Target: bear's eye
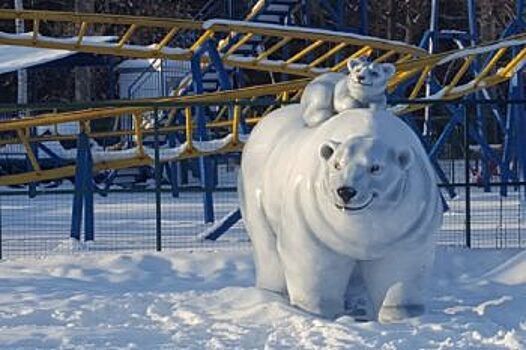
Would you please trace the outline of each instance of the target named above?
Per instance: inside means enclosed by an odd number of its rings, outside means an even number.
[[[379,76],[379,74],[377,72],[373,71],[372,73],[371,71],[371,76],[375,78]]]
[[[374,175],[379,174],[381,170],[381,169],[380,165],[375,164],[370,167],[370,173]]]
[[[343,166],[340,162],[336,162],[334,165],[334,167],[336,170],[340,170],[344,167]]]

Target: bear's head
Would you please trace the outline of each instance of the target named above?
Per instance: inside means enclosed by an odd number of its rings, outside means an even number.
[[[365,59],[354,59],[350,58],[347,64],[349,72],[347,80],[347,85],[350,93],[354,97],[364,101],[371,96],[376,96],[385,94],[388,80],[395,74],[395,66],[388,63],[373,63]]]
[[[320,156],[323,164],[322,187],[325,194],[334,207],[348,214],[356,214],[373,208],[377,210],[387,209],[398,204],[404,193],[408,176],[408,170],[412,167],[414,160],[413,151],[409,148],[398,149],[385,143],[381,139],[365,136],[352,137],[342,142],[326,141],[320,146]]]

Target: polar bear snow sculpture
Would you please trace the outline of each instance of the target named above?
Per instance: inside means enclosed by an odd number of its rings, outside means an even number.
[[[419,315],[424,311],[424,287],[433,259],[434,244],[433,235],[440,228],[442,217],[442,205],[434,174],[425,152],[416,136],[403,122],[385,110],[355,109],[340,113],[315,128],[308,128],[303,123],[301,106],[296,104],[276,110],[258,124],[244,148],[239,185],[242,215],[253,245],[258,287],[287,294],[292,304],[312,313],[330,318],[343,314],[351,274],[356,268],[361,274],[375,315],[382,323]]]
[[[333,116],[335,114],[348,109],[359,108],[385,109],[386,105],[386,99],[385,92],[389,78],[395,73],[395,67],[391,64],[387,63],[383,64],[373,63],[363,59],[350,59],[347,64],[349,72],[348,76],[342,73],[326,73],[316,78],[307,85],[301,99],[301,104],[304,109],[303,117],[306,124],[311,127],[317,125]]]

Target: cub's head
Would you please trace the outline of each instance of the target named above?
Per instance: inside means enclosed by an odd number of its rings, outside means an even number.
[[[347,65],[349,72],[347,83],[350,92],[358,98],[362,97],[373,96],[384,94],[386,89],[388,80],[394,75],[395,71],[394,65],[387,63],[383,64],[370,62],[365,59],[349,59]]]
[[[355,214],[373,208],[384,209],[397,204],[404,194],[408,171],[413,165],[414,155],[410,148],[396,149],[375,138],[369,137],[353,137],[343,142],[329,141],[324,142],[320,148],[320,155],[323,165],[322,190],[334,207],[350,214]]]

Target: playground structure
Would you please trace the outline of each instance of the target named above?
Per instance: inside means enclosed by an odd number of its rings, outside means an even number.
[[[442,183],[450,182],[437,160],[445,145],[452,140],[455,127],[466,122],[466,110],[452,103],[444,106],[446,123],[434,123],[430,109],[436,100],[454,100],[465,97],[493,101],[491,87],[507,83],[508,98],[515,101],[523,98],[522,68],[526,56],[522,1],[517,1],[517,18],[506,30],[499,41],[480,45],[477,39],[474,0],[466,1],[469,18],[469,30],[465,33],[440,30],[438,26],[438,1],[433,1],[431,27],[418,47],[398,42],[364,36],[367,31],[366,1],[360,1],[360,26],[353,33],[283,25],[294,22],[292,14],[304,3],[291,1],[258,1],[242,21],[226,20],[196,21],[123,16],[0,10],[0,20],[13,21],[21,18],[33,32],[21,35],[0,33],[0,44],[66,50],[124,57],[189,61],[192,72],[169,97],[153,99],[108,102],[90,109],[58,113],[45,113],[0,123],[1,146],[22,145],[25,150],[27,167],[21,172],[0,175],[0,185],[30,184],[70,177],[75,177],[75,194],[72,219],[72,237],[80,237],[81,211],[85,211],[86,239],[92,239],[92,195],[99,190],[94,184],[94,173],[165,163],[173,194],[177,192],[176,161],[196,158],[204,196],[205,222],[215,221],[213,210],[214,172],[210,155],[239,153],[251,128],[264,115],[280,104],[297,101],[302,89],[311,78],[326,72],[343,70],[348,59],[365,56],[377,62],[393,62],[398,71],[389,84],[390,101],[399,101],[390,108],[418,130]],[[521,117],[524,105],[512,103],[505,112],[493,106],[488,115],[478,104],[473,117],[476,127],[469,128],[471,143],[480,148],[483,182],[488,185],[491,174],[490,164],[498,164],[502,195],[508,194],[507,182],[526,178],[526,139],[519,137],[526,127]],[[99,25],[115,26],[122,35],[113,43],[95,43],[85,40],[90,29]],[[46,22],[67,22],[78,31],[74,38],[55,38],[42,35],[39,28]],[[274,84],[246,86],[241,74],[242,69],[272,74],[283,81]],[[131,123],[115,123],[130,126],[115,131],[91,132],[91,122],[101,119],[130,119]],[[134,34],[142,29],[164,31],[161,39],[148,45],[131,44]],[[76,123],[79,133],[37,135],[35,129]],[[502,154],[497,153],[487,135],[488,118],[494,119],[499,129]],[[116,138],[124,141],[110,150],[94,146],[94,139]],[[440,40],[453,40],[459,49],[439,53],[435,52]],[[78,148],[62,153],[58,141],[77,141]],[[240,217],[236,210],[225,222],[231,223]],[[212,236],[216,237],[227,228],[221,227]],[[424,118],[422,127],[416,124]]]

